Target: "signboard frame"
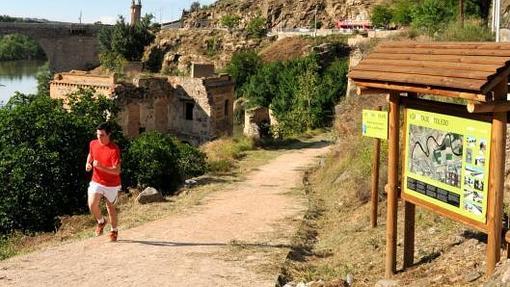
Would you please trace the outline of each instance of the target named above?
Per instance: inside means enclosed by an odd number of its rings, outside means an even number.
[[[405,145],[402,162],[402,177],[401,196],[404,200],[429,209],[442,215],[464,223],[481,231],[487,232],[487,220],[489,185],[490,143],[492,126],[490,121],[479,117],[473,118],[473,114],[455,115],[440,113],[435,109],[414,108],[407,105],[404,109],[404,136],[403,141]],[[414,173],[410,169],[410,153],[418,155],[422,151],[430,153],[425,157],[438,162],[439,174],[443,176],[440,180],[418,174],[416,166]],[[442,138],[441,146],[436,142],[429,144],[432,136],[426,137],[428,143],[420,143],[412,146],[409,129],[412,124],[415,133],[424,133],[428,132]],[[483,145],[483,163],[480,156],[477,163],[474,152],[481,153],[474,146],[473,140],[479,145]],[[458,154],[459,144],[462,149],[457,157],[451,148],[455,142]],[[419,139],[424,142],[423,134],[413,134],[414,140]],[[474,195],[482,197],[480,202],[473,203]],[[430,145],[438,147],[437,155],[431,154],[433,150]],[[453,166],[456,172],[447,172],[448,167]],[[476,208],[481,207],[480,214],[475,214]],[[454,160],[445,160],[445,154]],[[427,170],[428,174],[435,175],[433,171]],[[476,169],[476,180],[472,175]],[[428,145],[424,150],[422,144]],[[429,163],[427,168],[434,165]],[[419,146],[418,152],[414,149]],[[447,178],[451,174],[453,178]],[[470,154],[468,158],[467,149]]]

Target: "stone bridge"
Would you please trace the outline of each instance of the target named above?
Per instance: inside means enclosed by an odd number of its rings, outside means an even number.
[[[45,52],[49,62],[50,70],[54,72],[68,71],[74,69],[84,70],[93,68],[99,65],[97,33],[105,25],[87,24],[61,23],[0,23],[0,35],[4,35],[17,33],[26,35],[37,41]]]

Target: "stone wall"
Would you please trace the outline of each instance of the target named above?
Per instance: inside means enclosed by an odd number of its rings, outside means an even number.
[[[199,144],[224,135],[232,135],[233,127],[233,116],[234,84],[229,76],[219,76],[207,78],[173,77],[150,77],[146,78],[136,77],[132,83],[117,83],[115,76],[101,76],[79,71],[57,74],[50,85],[50,94],[52,98],[65,99],[69,93],[75,92],[80,88],[94,88],[97,92],[113,98],[117,101],[120,107],[118,122],[126,136],[133,138],[146,131],[156,131],[173,134],[185,141],[195,144]]]
[[[107,76],[94,74],[82,71],[73,71],[66,73],[59,73],[55,74],[53,79],[50,83],[50,94],[52,98],[65,99],[67,95],[76,91],[80,88],[91,88],[95,90],[96,94],[101,94],[108,97],[111,97],[114,91],[116,83],[116,75],[111,75]]]
[[[135,79],[132,85],[124,85],[118,88],[115,93],[122,108],[119,117],[119,123],[128,137],[135,137],[142,132],[154,130],[173,134],[185,141],[195,144],[199,144],[224,135],[231,135],[233,128],[233,108],[234,86],[232,80],[227,76],[202,79],[184,77],[168,77],[140,79]]]

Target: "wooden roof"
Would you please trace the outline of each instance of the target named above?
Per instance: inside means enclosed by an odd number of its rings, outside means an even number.
[[[483,102],[493,100],[497,97],[493,93],[497,85],[508,78],[510,71],[510,43],[476,42],[471,43],[461,42],[386,42],[382,43],[371,53],[356,66],[351,69],[349,76],[358,86],[420,93],[427,93],[445,96],[464,98]]]

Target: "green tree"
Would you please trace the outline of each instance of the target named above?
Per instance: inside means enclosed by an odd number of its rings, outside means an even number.
[[[235,83],[236,91],[236,96],[239,97],[242,95],[244,87],[247,83],[250,77],[255,74],[262,64],[262,61],[260,57],[256,52],[252,50],[244,51],[237,52],[232,56],[231,60],[227,65],[226,70],[229,75],[231,75]]]
[[[240,22],[241,18],[237,15],[225,15],[221,17],[220,20],[221,25],[225,27],[230,30],[237,28]]]
[[[201,5],[200,4],[198,1],[194,1],[193,3],[192,1],[190,8],[190,12],[194,12],[199,10]]]
[[[50,70],[47,62],[46,64],[40,67],[36,75],[37,83],[37,94],[40,95],[49,96],[50,92],[50,82],[53,78],[53,74]]]
[[[120,16],[117,22],[112,28],[106,27],[99,31],[98,35],[100,55],[100,62],[109,68],[116,67],[112,70],[117,70],[119,65],[123,62],[124,59],[128,61],[140,61],[143,55],[145,46],[149,45],[153,41],[155,37],[152,31],[153,27],[151,24],[153,17],[152,15],[145,15],[140,22],[133,26],[127,24],[122,16]]]
[[[410,0],[397,0],[392,6],[392,17],[391,22],[399,26],[409,26],[412,22],[413,18],[412,17],[412,12],[416,5],[414,1]]]
[[[392,12],[389,6],[385,4],[380,4],[382,5],[377,5],[373,8],[371,16],[371,20],[374,27],[382,27],[387,28],[390,23],[392,18],[393,18]]]
[[[413,10],[413,22],[412,24],[415,28],[424,32],[431,36],[441,30],[445,28],[450,21],[455,18],[455,13],[451,2],[439,0],[425,0]]]
[[[44,52],[37,42],[28,37],[24,35],[16,34],[13,34],[4,36],[0,40],[0,61],[24,60],[39,59],[43,60],[47,58],[46,57]]]

